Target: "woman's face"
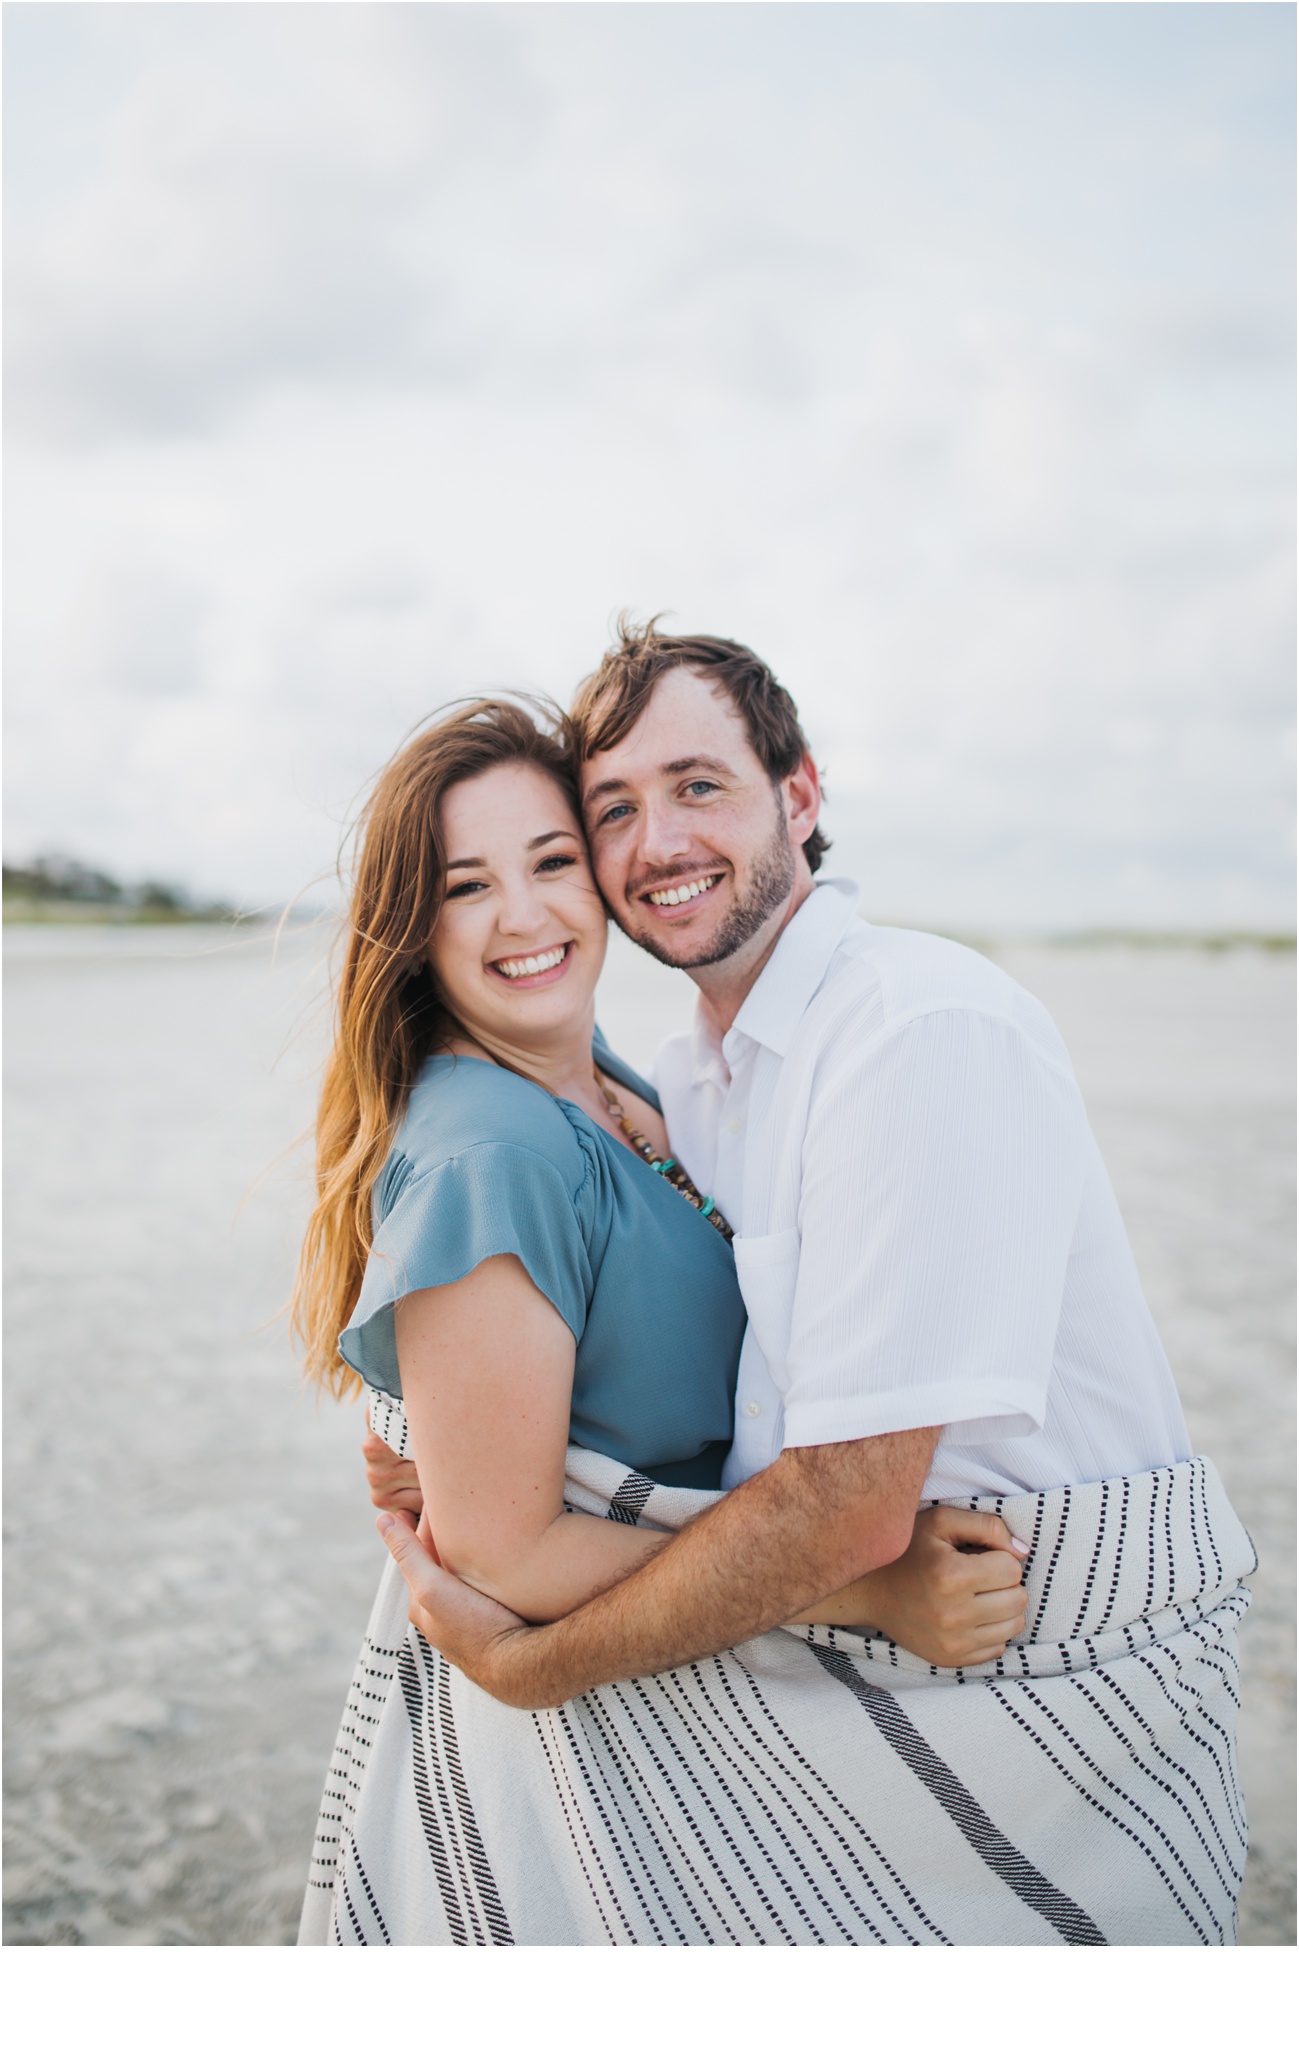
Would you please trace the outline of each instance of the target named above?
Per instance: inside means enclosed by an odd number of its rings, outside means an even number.
[[[449,1011],[477,1040],[527,1048],[588,1027],[607,942],[607,915],[592,877],[581,827],[564,793],[551,777],[527,763],[507,763],[451,787],[440,802],[440,822],[447,862],[445,897],[428,956]]]

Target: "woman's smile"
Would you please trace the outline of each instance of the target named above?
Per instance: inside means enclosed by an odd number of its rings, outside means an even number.
[[[550,985],[561,978],[567,970],[575,942],[568,940],[550,948],[523,955],[504,956],[487,963],[488,971],[518,987],[535,988]]]

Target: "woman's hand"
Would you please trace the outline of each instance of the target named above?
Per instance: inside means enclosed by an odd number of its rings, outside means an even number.
[[[918,1513],[908,1551],[892,1563],[869,1574],[794,1619],[842,1625],[874,1627],[926,1662],[942,1667],[970,1666],[996,1659],[1022,1627],[1028,1601],[1022,1580],[1022,1561],[1028,1550],[998,1517],[978,1512],[939,1507]]]
[[[367,1431],[362,1447],[371,1499],[378,1510],[411,1514],[417,1521],[423,1512],[423,1498],[416,1467],[412,1460],[399,1457],[385,1442],[371,1431]]]

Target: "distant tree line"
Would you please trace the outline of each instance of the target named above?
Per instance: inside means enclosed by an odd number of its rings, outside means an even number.
[[[82,906],[96,916],[153,920],[218,919],[235,915],[228,903],[197,901],[181,886],[152,879],[126,885],[104,871],[92,868],[70,856],[52,854],[35,859],[29,866],[3,863],[3,895],[7,908],[39,913],[42,908]]]

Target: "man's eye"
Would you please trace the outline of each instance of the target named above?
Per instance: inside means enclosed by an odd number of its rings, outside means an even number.
[[[618,804],[611,807],[602,814],[596,822],[601,825],[620,821],[624,816],[629,815],[632,807],[627,804]]]
[[[718,785],[710,781],[702,780],[694,780],[686,785],[686,793],[699,796],[711,793],[717,789]]]

